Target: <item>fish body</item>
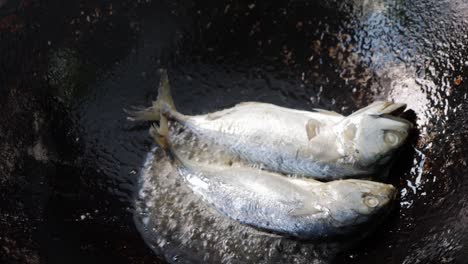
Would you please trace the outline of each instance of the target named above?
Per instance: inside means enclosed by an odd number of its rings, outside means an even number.
[[[266,140],[260,133],[251,135],[253,137],[263,138],[261,140],[249,139],[243,139],[236,136],[224,134],[221,139],[215,134],[218,132],[208,132],[213,134],[208,136],[206,131],[202,132],[192,129],[176,121],[171,121],[169,127],[169,133],[168,138],[172,142],[171,147],[180,151],[180,155],[196,159],[197,162],[213,164],[214,163],[230,165],[245,166],[299,175],[313,175],[330,178],[327,171],[353,170],[353,167],[336,166],[332,163],[326,163],[310,162],[310,151],[306,148],[299,148],[300,144],[298,138],[293,138],[287,143],[283,140],[278,140],[273,136]],[[327,146],[319,148],[317,143],[315,151],[316,156],[321,155],[323,160],[327,158],[325,155],[330,155],[330,151],[326,150]],[[275,144],[275,150],[268,146],[262,145],[262,143],[269,140]],[[343,171],[342,174],[346,174],[348,171]]]
[[[158,120],[161,116],[179,124],[184,129],[196,135],[199,141],[209,149],[223,149],[227,159],[239,160],[246,164],[252,164],[268,170],[285,174],[298,175],[324,180],[331,180],[349,177],[369,177],[389,162],[392,155],[405,141],[412,125],[405,120],[389,114],[404,109],[406,105],[386,102],[376,102],[346,117],[336,113],[324,110],[306,111],[295,110],[265,103],[248,102],[239,104],[231,108],[203,115],[187,116],[176,111],[169,89],[168,76],[162,72],[158,98],[149,109],[133,113],[133,119]]]
[[[368,224],[380,222],[390,210],[396,192],[393,186],[386,184],[362,180],[339,180],[325,183],[310,179],[293,178],[274,173],[246,167],[230,167],[214,165],[203,165],[189,161],[176,158],[176,162],[179,172],[187,182],[190,188],[218,211],[227,216],[242,223],[264,230],[303,239],[320,239],[333,238],[352,234],[369,229]]]

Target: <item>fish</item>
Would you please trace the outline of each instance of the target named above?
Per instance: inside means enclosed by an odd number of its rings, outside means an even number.
[[[338,180],[327,182],[323,182],[309,178],[288,177],[277,173],[248,167],[230,166],[217,163],[209,164],[196,162],[195,158],[187,159],[171,146],[169,141],[160,146],[172,160],[173,165],[192,191],[199,196],[208,204],[221,214],[241,223],[263,231],[304,240],[321,240],[334,239],[354,235],[358,236],[366,234],[381,222],[391,210],[395,199],[396,190],[392,185],[365,180],[353,179]],[[154,126],[149,130],[158,144],[168,135],[159,127]]]
[[[266,103],[254,102],[244,102],[230,108],[206,114],[189,116],[177,111],[170,91],[169,79],[166,70],[162,70],[157,100],[148,108],[135,111],[127,111],[130,121],[158,121],[162,117],[169,119],[168,126],[172,125],[196,135],[200,144],[208,146],[207,151],[211,148],[223,149],[223,160],[237,161],[270,171],[290,175],[297,175],[327,181],[345,178],[369,178],[376,174],[389,164],[394,154],[405,142],[413,125],[408,121],[398,116],[406,108],[406,104],[381,101],[377,101],[347,116],[330,111],[318,109],[311,111],[297,110]]]

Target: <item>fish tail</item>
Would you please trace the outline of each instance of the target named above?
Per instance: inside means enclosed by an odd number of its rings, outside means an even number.
[[[171,160],[176,161],[180,163],[178,157],[174,151],[170,146],[169,137],[169,126],[167,117],[161,113],[158,127],[156,124],[152,124],[149,130],[149,133],[152,137],[156,143],[168,156]]]
[[[169,80],[168,76],[167,71],[166,69],[160,69],[160,81],[158,91],[158,95],[157,100],[153,102],[153,106],[158,107],[161,109],[163,104],[164,104],[169,107],[169,109],[174,111],[176,110],[174,102],[171,94]]]
[[[162,115],[160,122],[160,127],[155,124],[152,125],[149,130],[150,135],[152,136],[157,145],[163,149],[163,150],[167,151],[169,150],[168,133],[168,125],[167,118],[163,116]]]
[[[168,140],[168,121],[166,117],[162,114],[160,122],[160,126],[153,124],[150,128],[149,132],[155,141],[158,146],[166,153],[171,160],[180,166],[181,164],[185,167],[191,163],[178,156],[174,149],[170,147],[170,143]]]
[[[177,113],[173,99],[171,95],[168,75],[166,69],[160,69],[160,79],[157,99],[153,102],[151,107],[145,108],[135,108],[132,110],[123,109],[128,115],[127,119],[131,121],[160,121],[163,115],[173,113],[172,115],[182,114]]]

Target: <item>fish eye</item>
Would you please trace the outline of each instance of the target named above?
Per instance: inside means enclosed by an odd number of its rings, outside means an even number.
[[[379,205],[379,200],[375,197],[371,196],[367,196],[365,197],[364,198],[364,203],[368,206],[373,208]]]
[[[400,140],[400,138],[398,134],[392,131],[385,131],[384,134],[384,142],[388,144],[393,146],[398,144]]]

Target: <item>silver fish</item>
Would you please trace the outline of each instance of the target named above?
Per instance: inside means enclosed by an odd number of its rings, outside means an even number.
[[[270,104],[253,102],[241,103],[229,109],[203,115],[189,116],[177,112],[171,95],[167,73],[162,70],[158,98],[150,108],[130,113],[130,120],[158,120],[163,116],[181,125],[195,135],[203,144],[224,149],[228,158],[261,167],[267,170],[287,174],[300,175],[323,180],[332,180],[347,177],[367,177],[379,171],[383,165],[388,164],[393,154],[406,140],[412,124],[406,120],[391,114],[403,111],[406,105],[402,104],[378,101],[346,117],[334,112],[317,109],[313,112],[290,109]]]
[[[242,223],[267,231],[303,239],[330,239],[354,234],[361,235],[383,220],[390,210],[397,190],[391,185],[363,180],[350,179],[346,180],[338,180],[324,183],[313,179],[285,177],[279,174],[246,167],[228,167],[220,165],[205,165],[181,158],[169,145],[168,152],[174,157],[174,163],[180,174],[186,181],[190,188],[218,211],[227,216]],[[157,134],[157,129],[152,129],[152,134]]]

